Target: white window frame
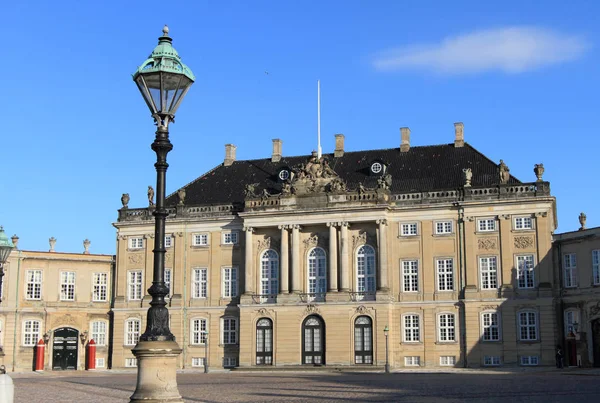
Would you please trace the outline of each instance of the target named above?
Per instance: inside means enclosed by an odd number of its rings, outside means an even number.
[[[42,289],[43,275],[42,270],[35,269],[26,271],[25,294],[27,300],[42,300]]]
[[[194,233],[192,236],[192,246],[208,246],[209,244],[209,238],[208,233]]]
[[[457,338],[456,331],[456,315],[451,312],[442,312],[437,315],[437,326],[438,342],[443,343],[452,343],[456,342]]]
[[[261,285],[261,290],[260,292],[263,296],[265,302],[269,302],[269,297],[278,294],[279,290],[279,254],[273,248],[262,251],[260,260],[261,266],[260,277]]]
[[[92,302],[108,302],[108,273],[102,272],[97,272],[93,273],[92,280]]]
[[[477,228],[476,226],[477,232],[493,232],[497,230],[497,220],[494,218],[490,217],[488,218],[480,218],[476,220]]]
[[[239,330],[238,322],[238,318],[234,317],[222,317],[221,320],[221,344],[226,345],[235,345],[239,343],[238,334],[238,328]],[[231,329],[231,324],[233,323],[234,329]]]
[[[400,229],[399,227],[399,232],[401,237],[405,237],[418,236],[419,234],[418,223],[416,222],[401,222],[403,223],[399,223]]]
[[[108,331],[108,322],[103,320],[98,320],[90,322],[90,340],[93,339],[97,346],[106,346],[107,337]]]
[[[201,367],[201,368],[205,366],[205,357],[192,357],[192,367]]]
[[[128,248],[131,249],[143,249],[144,245],[144,237],[129,237],[128,240]]]
[[[456,364],[456,356],[440,356],[440,366],[455,366]]]
[[[356,291],[359,293],[374,293],[376,290],[376,279],[377,265],[375,248],[366,244],[365,245],[359,246],[356,251]]]
[[[402,315],[403,338],[403,342],[408,343],[417,343],[421,342],[421,315],[417,313],[407,313]],[[407,327],[407,319],[411,320]],[[416,317],[416,327],[414,321],[414,320]]]
[[[574,308],[569,308],[564,311],[564,333],[567,337],[572,330],[573,334],[577,335],[574,328],[574,323],[580,324],[580,317],[579,310]]]
[[[478,258],[480,279],[480,288],[483,290],[494,290],[498,289],[500,281],[499,277],[498,256],[479,256]],[[492,260],[495,264],[491,265]],[[488,284],[486,287],[486,281]]]
[[[222,272],[222,298],[234,298],[238,296],[239,277],[238,266],[228,266],[226,267],[222,267],[221,274]]]
[[[436,276],[437,290],[441,292],[454,291],[454,269],[453,258],[438,258],[435,260],[436,268]]]
[[[499,342],[502,340],[501,325],[501,316],[500,312],[496,311],[485,311],[480,313],[481,327],[481,340],[485,342]],[[494,334],[494,329],[496,330],[496,334]],[[493,323],[495,318],[495,324]]]
[[[408,293],[414,293],[419,291],[419,260],[401,260],[402,276],[402,288],[403,292]]]
[[[592,273],[593,277],[592,281],[593,285],[600,285],[600,250],[592,250]]]
[[[437,235],[448,235],[453,234],[454,230],[453,221],[451,220],[445,220],[441,221],[435,221],[434,224],[434,233]]]
[[[60,271],[60,301],[75,301],[76,272],[71,271]]]
[[[563,253],[563,258],[564,288],[576,288],[578,284],[577,283],[577,258],[576,253]]]
[[[309,295],[310,293],[309,299],[314,300],[314,299],[321,300],[323,299],[327,290],[327,255],[324,249],[319,247],[310,249],[307,255],[307,288]]]
[[[493,356],[485,355],[484,358],[483,365],[486,366],[500,366],[501,364],[501,357],[499,356]]]
[[[515,259],[517,271],[516,270],[517,278],[517,287],[520,289],[531,289],[535,288],[535,258],[534,254],[522,254],[516,256]]]
[[[525,356],[520,356],[520,365],[523,366],[538,366],[539,364],[539,356],[535,355],[529,355]]]
[[[514,230],[519,231],[533,230],[533,224],[534,219],[530,216],[518,216],[520,217],[515,217],[513,220],[513,226]]]
[[[141,334],[141,320],[138,318],[130,318],[125,321],[124,326],[124,346],[135,346],[137,343]]]
[[[34,319],[28,319],[23,321],[22,326],[22,346],[31,347],[36,346],[41,337],[41,321]]]
[[[165,248],[171,248],[173,245],[173,236],[171,235],[165,235],[164,244]]]
[[[143,270],[139,269],[134,270],[129,270],[127,273],[128,301],[135,301],[143,299],[143,280],[144,282]]]
[[[125,358],[125,361],[124,366],[127,367],[137,367],[137,358],[133,357],[129,357],[131,358]]]
[[[95,359],[95,364],[96,368],[105,368],[105,358],[103,357],[98,357],[96,358]]]
[[[518,340],[531,342],[532,341],[539,341],[539,335],[538,312],[531,310],[522,310],[517,313],[517,324]],[[526,318],[525,323],[522,320],[524,316],[522,315],[526,315],[525,318]],[[530,329],[533,329],[533,337],[530,333]],[[523,337],[523,329],[525,329],[525,337]],[[530,322],[533,317],[533,323]]]
[[[237,245],[239,242],[239,232],[237,231],[225,231],[227,232],[222,232],[222,245]]]
[[[208,268],[197,267],[192,269],[192,299],[203,299],[207,298],[208,286]]]
[[[170,298],[172,295],[172,275],[173,271],[172,268],[165,268],[164,274],[164,278],[165,286],[167,286],[168,290],[168,295],[167,293],[166,298]]]
[[[404,359],[404,365],[407,366],[420,366],[420,356],[405,356]]]
[[[223,359],[223,367],[225,368],[236,367],[237,365],[237,358],[232,356],[224,356]]]
[[[206,343],[208,332],[208,320],[205,318],[195,318],[190,321],[190,345],[205,345]]]

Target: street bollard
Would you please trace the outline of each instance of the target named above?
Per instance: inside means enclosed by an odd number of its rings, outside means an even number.
[[[6,374],[6,370],[4,365],[0,365],[0,403],[14,403],[14,386],[12,378]]]

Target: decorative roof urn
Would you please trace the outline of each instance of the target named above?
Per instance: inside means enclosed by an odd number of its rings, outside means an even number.
[[[541,163],[539,164],[535,164],[534,171],[535,174],[537,178],[538,183],[539,182],[543,181],[542,177],[544,173],[545,170],[543,164]]]
[[[587,217],[585,213],[583,212],[581,212],[579,216],[579,220],[581,227],[580,226],[579,230],[585,230],[586,228],[586,223]]]
[[[90,254],[89,249],[91,242],[92,241],[88,241],[90,240],[86,238],[83,242],[84,250],[83,254]]]
[[[122,206],[124,209],[128,208],[128,204],[130,200],[130,197],[128,193],[123,193],[121,197]]]

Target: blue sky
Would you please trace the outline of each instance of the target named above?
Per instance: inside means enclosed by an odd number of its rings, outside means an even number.
[[[578,212],[586,211],[589,227],[600,225],[597,203],[599,101],[598,49],[600,1],[522,1],[347,1],[138,1],[122,2],[43,1],[9,2],[3,6],[4,62],[0,64],[3,89],[2,166],[0,221],[9,235],[18,234],[22,250],[48,250],[48,237],[55,236],[57,251],[81,252],[83,239],[91,239],[91,253],[115,254],[115,222],[122,192],[131,194],[130,207],[146,206],[146,186],[155,184],[154,155],[150,148],[155,128],[130,75],[152,50],[165,22],[183,60],[198,78],[179,110],[170,135],[175,148],[169,155],[168,194],[222,162],[225,142],[236,144],[238,160],[270,157],[272,138],[282,138],[284,155],[307,154],[316,147],[316,79],[322,80],[322,151],[332,152],[335,133],[345,133],[347,150],[399,147],[399,127],[410,126],[412,145],[451,143],[454,135],[453,122],[465,122],[465,140],[497,162],[501,157],[520,181],[534,181],[533,164],[543,162],[552,191],[558,200],[559,232],[578,229]]]

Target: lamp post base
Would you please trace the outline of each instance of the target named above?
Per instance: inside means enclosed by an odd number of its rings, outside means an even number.
[[[132,351],[137,358],[138,366],[136,390],[130,399],[130,403],[144,402],[145,403],[182,403],[184,402],[178,390],[176,377],[177,363],[177,358],[182,351],[175,341],[139,341]]]

